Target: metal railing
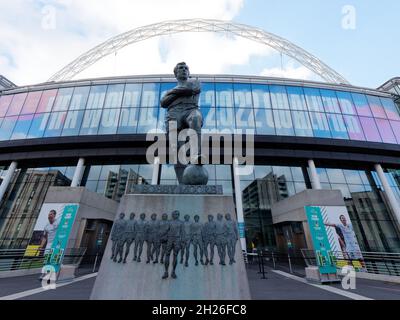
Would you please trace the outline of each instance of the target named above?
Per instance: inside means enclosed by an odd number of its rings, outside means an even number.
[[[262,279],[267,279],[265,278],[266,270],[266,266],[274,269],[283,269],[295,274],[298,273],[303,273],[304,268],[306,265],[303,257],[300,252],[294,251],[287,252],[283,252],[267,249],[258,249],[251,252],[244,253],[245,259],[249,265],[258,265],[258,273],[262,274]]]
[[[400,253],[374,252],[360,252],[356,254],[352,252],[334,251],[333,250],[332,255],[337,268],[341,268],[347,265],[351,265],[358,271],[363,271],[369,273],[396,276],[400,276]],[[309,249],[301,249],[305,263],[309,266],[317,266],[317,260],[314,251]]]
[[[45,255],[44,257],[45,249],[34,249],[0,249],[0,272],[5,271],[11,271],[27,269],[38,268],[43,267]],[[85,253],[86,248],[67,248],[64,253],[63,264],[74,265],[79,266]]]

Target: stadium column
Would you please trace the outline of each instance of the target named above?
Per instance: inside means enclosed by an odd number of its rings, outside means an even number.
[[[5,193],[9,185],[14,173],[17,168],[18,163],[16,161],[12,161],[10,165],[5,176],[2,181],[1,185],[0,186],[0,200],[2,200]]]
[[[237,222],[238,222],[240,242],[242,250],[246,252],[247,250],[245,234],[245,226],[243,210],[243,206],[241,188],[240,183],[239,166],[239,162],[237,157],[233,157],[233,172],[235,195],[235,200],[237,215]]]
[[[314,161],[311,159],[309,160],[308,161],[308,166],[310,170],[310,172],[312,188],[318,190],[322,189],[321,186],[320,180],[316,169]]]
[[[160,168],[160,161],[159,157],[155,157],[154,159],[153,170],[152,176],[152,180],[151,184],[154,185],[155,185],[159,184]]]
[[[75,169],[74,175],[71,183],[71,187],[77,187],[80,185],[84,172],[84,165],[85,159],[83,158],[79,158],[77,165]]]
[[[391,187],[390,186],[386,176],[380,164],[375,164],[375,171],[376,171],[381,182],[388,200],[397,220],[397,221],[400,226],[400,206],[395,196]]]

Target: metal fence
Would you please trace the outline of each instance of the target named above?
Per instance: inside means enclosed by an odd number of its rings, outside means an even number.
[[[355,255],[353,252],[333,251],[332,254],[335,263],[338,268],[348,265],[352,265],[357,270],[375,274],[379,274],[396,276],[400,276],[400,253],[372,252],[360,252]],[[314,251],[309,249],[302,249],[301,251],[307,266],[317,266],[317,260]]]
[[[18,270],[35,268],[39,268],[43,267],[44,263],[44,249],[0,249],[0,272],[5,271],[13,271]],[[64,253],[63,264],[74,265],[79,266],[87,248],[67,248]]]

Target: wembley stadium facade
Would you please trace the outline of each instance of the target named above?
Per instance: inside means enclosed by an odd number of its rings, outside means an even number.
[[[394,80],[377,89],[362,88],[348,84],[305,81],[251,76],[209,75],[197,74],[202,86],[200,106],[204,121],[203,132],[217,133],[223,130],[254,130],[254,170],[247,175],[241,175],[237,184],[231,164],[207,164],[210,185],[222,185],[224,194],[241,195],[235,198],[243,209],[247,247],[258,246],[278,249],[277,236],[285,227],[300,235],[305,231],[296,222],[285,226],[273,224],[270,208],[273,204],[308,189],[340,190],[352,222],[362,251],[399,252],[400,248],[400,115],[398,97],[393,89],[399,83]],[[2,170],[0,217],[0,248],[25,248],[28,244],[35,223],[48,189],[52,186],[83,186],[87,189],[117,201],[136,184],[177,184],[172,165],[146,163],[146,150],[150,143],[146,139],[146,133],[153,129],[164,130],[164,109],[160,108],[160,96],[176,85],[176,79],[171,75],[130,76],[69,81],[52,81],[41,84],[21,87],[10,85],[0,91],[0,163]],[[95,225],[104,224],[108,233],[112,221],[87,221],[86,231],[95,230]],[[77,168],[83,172],[76,182]]]

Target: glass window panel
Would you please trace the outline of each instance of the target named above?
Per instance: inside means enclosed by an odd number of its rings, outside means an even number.
[[[58,93],[54,104],[53,111],[63,111],[68,110],[69,105],[71,100],[74,89],[75,88],[62,88],[58,90]]]
[[[32,121],[27,138],[39,138],[43,137],[46,127],[47,122],[50,116],[50,113],[42,113],[38,114],[35,114]]]
[[[149,108],[153,107],[158,107],[159,103],[159,98],[160,84],[158,83],[147,83],[143,84],[143,89],[141,103],[141,107]]]
[[[381,118],[387,118],[386,115],[386,114],[379,98],[380,97],[367,95],[367,97],[369,104],[371,110],[374,117]]]
[[[350,190],[349,189],[347,185],[348,184],[331,184],[331,189],[334,190],[340,190],[344,198],[351,198]]]
[[[395,137],[392,131],[389,121],[384,119],[376,119],[376,123],[381,137],[383,142],[388,143],[395,143],[397,142]]]
[[[106,180],[110,179],[114,175],[119,173],[120,166],[118,165],[103,165],[101,171],[99,178],[99,180]]]
[[[170,164],[163,164],[161,170],[161,179],[174,180],[176,179],[175,171],[174,169],[174,165]]]
[[[232,181],[230,180],[217,180],[216,183],[217,185],[221,185],[223,190],[223,194],[228,195],[229,195],[233,194],[233,190]]]
[[[330,138],[331,136],[327,119],[325,114],[324,113],[320,113],[310,112],[311,121],[314,135],[315,137]]]
[[[302,168],[298,167],[291,167],[292,176],[294,181],[297,181],[304,182],[304,177],[303,173]]]
[[[311,111],[320,111],[320,112],[324,111],[324,109],[322,101],[319,90],[318,89],[310,88],[304,88],[304,91],[308,108]]]
[[[149,182],[150,183],[152,178],[153,168],[153,164],[141,164],[139,167],[139,175]]]
[[[367,141],[380,142],[381,142],[381,140],[377,127],[373,118],[361,117],[359,117]]]
[[[122,106],[125,107],[136,108],[140,106],[141,93],[142,89],[142,84],[136,83],[128,83],[130,84],[126,84]]]
[[[288,96],[291,109],[292,110],[307,110],[306,100],[305,99],[303,90],[301,87],[297,87],[287,86],[286,88]]]
[[[90,86],[84,86],[80,87],[75,87],[73,95],[71,101],[69,110],[78,110],[85,109],[89,94],[90,90]]]
[[[243,180],[254,180],[254,165],[252,171],[250,168],[250,170],[243,165],[239,165],[238,168],[241,170],[243,170],[240,175],[240,179]]]
[[[117,132],[120,134],[136,133],[137,128],[137,124],[139,116],[139,108],[122,108],[121,110],[121,114],[119,120],[119,124]]]
[[[120,109],[104,109],[102,113],[102,117],[100,123],[98,134],[114,134],[117,132],[117,128],[119,119]]]
[[[42,93],[42,91],[35,91],[33,92],[29,92],[22,109],[21,114],[31,114],[35,113],[41,97]]]
[[[273,172],[272,166],[262,166],[256,165],[258,166],[254,166],[254,177],[255,179],[259,178],[263,178],[270,174],[274,173]],[[250,179],[253,180],[255,180],[254,179]]]
[[[157,124],[158,108],[154,107],[156,108],[141,108],[139,116],[138,126],[137,133],[146,133],[151,130],[156,130],[157,126]]]
[[[231,166],[229,165],[216,165],[216,179],[219,180],[231,180],[232,176],[231,175]]]
[[[275,135],[275,129],[272,110],[266,109],[254,109],[256,130],[257,134],[271,135]]]
[[[206,132],[215,130],[216,126],[216,119],[215,100],[215,96],[214,83],[202,83],[201,93],[199,100],[199,106],[202,113],[203,119],[203,129]]]
[[[295,188],[295,192],[298,193],[299,193],[307,189],[306,184],[303,182],[295,182],[294,184]]]
[[[295,111],[291,111],[295,130],[296,136],[307,136],[311,137],[313,136],[313,132],[308,112]]]
[[[67,112],[52,112],[50,116],[48,121],[46,130],[45,131],[44,137],[53,137],[60,136],[63,128]]]
[[[328,183],[329,181],[326,169],[324,168],[316,168],[319,178],[321,183]],[[311,176],[310,173],[309,175]]]
[[[275,124],[276,132],[277,135],[294,135],[293,125],[290,113],[290,111],[276,110],[273,111],[273,112]]]
[[[271,108],[271,104],[269,90],[267,85],[256,84],[252,84],[252,93],[254,108]]]
[[[360,123],[358,117],[354,116],[346,115],[343,116],[347,130],[347,131],[351,140],[356,140],[365,141],[365,137]]]
[[[348,92],[336,91],[336,95],[337,95],[341,110],[343,114],[351,114],[355,115],[356,113],[352,98],[350,93]]]
[[[250,84],[242,84],[234,83],[234,99],[235,107],[238,108],[252,108],[252,99],[251,88]]]
[[[269,88],[270,90],[271,100],[272,104],[272,108],[277,109],[289,109],[289,104],[287,95],[286,90],[284,86],[271,85]]]
[[[368,101],[365,95],[364,94],[352,93],[353,100],[356,107],[357,114],[363,116],[372,116],[372,114],[369,107]]]
[[[27,93],[20,93],[15,95],[10,105],[6,115],[9,116],[19,115],[23,106],[24,103],[27,96]]]
[[[366,191],[366,189],[364,185],[355,185],[349,184],[351,185],[348,185],[349,190],[351,195],[351,197],[353,197],[352,193],[357,193]]]
[[[292,175],[290,167],[284,166],[272,166],[273,172],[273,173],[277,175],[278,178],[282,176],[284,176],[285,180],[288,181],[293,181]]]
[[[216,96],[216,105],[217,109],[222,108],[233,108],[233,91],[232,84],[230,83],[217,83],[215,84]]]
[[[332,138],[343,139],[348,139],[348,136],[345,124],[342,116],[338,114],[327,114],[327,117],[331,132],[332,136]]]
[[[355,170],[343,170],[343,173],[347,182],[347,183],[352,184],[363,184],[363,182],[360,176],[359,171]]]
[[[85,111],[83,110],[70,110],[67,114],[63,130],[61,135],[64,136],[75,136],[79,135],[79,132]]]
[[[94,165],[90,166],[89,174],[88,175],[88,179],[86,180],[99,180],[100,175],[102,167],[101,165],[93,166]]]
[[[105,194],[106,181],[102,180],[98,181],[96,189],[96,193],[103,194]]]
[[[243,108],[237,108],[239,109],[235,109],[236,127],[238,129],[254,129],[255,125],[253,109]]]
[[[102,110],[86,110],[84,116],[82,123],[82,126],[80,130],[80,135],[92,135],[97,134],[98,128],[100,122]]]
[[[341,113],[339,104],[335,91],[329,90],[323,90],[321,89],[320,91],[324,107],[324,108],[326,112],[335,113]]]
[[[38,107],[36,111],[37,113],[50,112],[52,108],[57,93],[57,89],[53,89],[51,90],[47,90],[43,91]]]
[[[0,96],[0,117],[4,117],[6,114],[9,106],[12,100],[13,96],[14,95],[2,95],[4,96]]]
[[[104,108],[119,108],[121,107],[124,90],[124,84],[114,84],[108,86],[106,97],[105,101]]]
[[[91,87],[89,95],[86,109],[99,109],[103,108],[106,93],[107,87],[107,85],[97,85]]]
[[[392,120],[400,120],[400,115],[399,111],[394,102],[391,98],[380,98],[381,101],[384,109],[388,118]]]
[[[326,170],[329,180],[330,183],[346,183],[346,180],[342,169],[326,169]]]
[[[231,132],[233,132],[235,128],[235,118],[234,113],[235,113],[234,109],[230,108],[217,108],[216,115],[216,127],[217,131],[221,131],[223,130]]]
[[[216,172],[215,174],[216,169],[216,165],[204,165],[204,168],[207,170],[209,177],[210,180],[215,180],[216,178]]]
[[[33,116],[33,114],[29,115],[23,115],[19,116],[11,137],[11,140],[24,139],[26,139],[30,127],[32,122]]]
[[[14,116],[10,117],[6,117],[3,121],[0,128],[0,140],[4,141],[5,140],[9,140],[13,131],[13,130],[18,118],[18,116]]]
[[[391,126],[395,135],[397,142],[398,143],[400,144],[400,121],[390,121]]]

